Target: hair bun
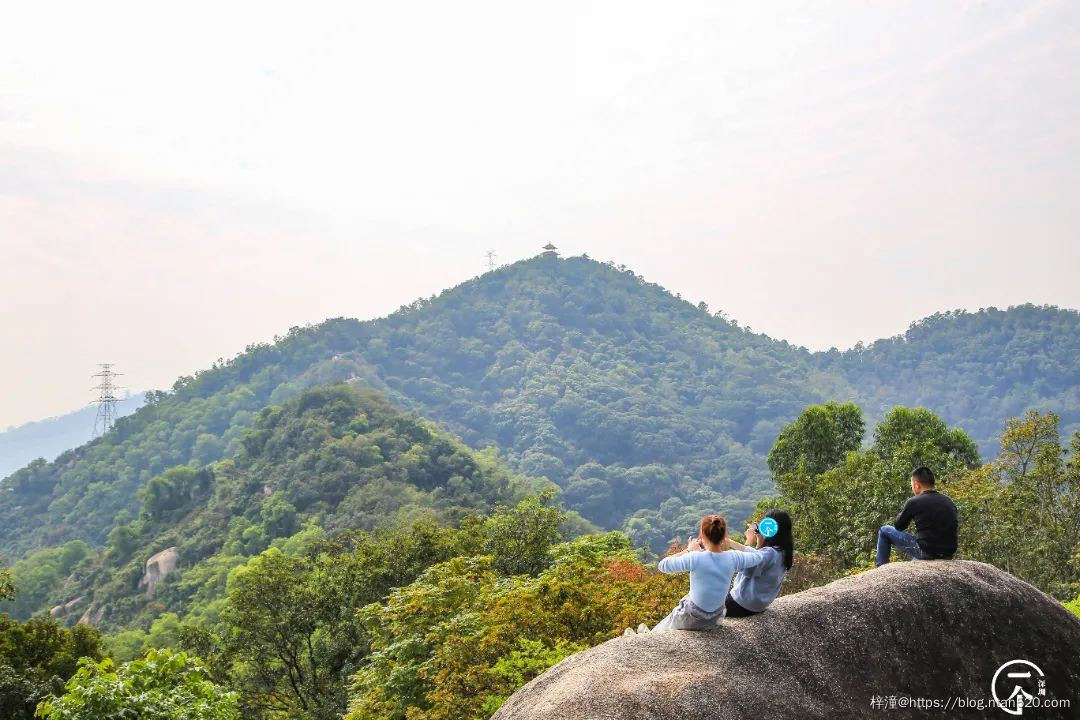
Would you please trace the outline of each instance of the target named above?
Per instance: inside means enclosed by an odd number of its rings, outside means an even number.
[[[726,534],[726,519],[721,515],[708,515],[703,518],[700,525],[700,530],[702,535],[714,544],[718,544],[723,541]]]

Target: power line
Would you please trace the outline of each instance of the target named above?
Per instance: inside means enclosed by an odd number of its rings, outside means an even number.
[[[101,371],[93,375],[92,378],[100,378],[100,384],[91,389],[99,391],[99,397],[95,402],[98,406],[94,426],[93,437],[98,437],[104,434],[113,427],[117,418],[117,402],[116,391],[122,388],[114,383],[114,379],[122,375],[114,371],[111,363],[99,364]]]

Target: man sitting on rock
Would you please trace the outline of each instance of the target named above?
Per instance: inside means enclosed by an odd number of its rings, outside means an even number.
[[[881,527],[878,534],[876,566],[880,566],[889,562],[892,547],[915,560],[952,559],[957,547],[958,518],[956,506],[950,498],[935,489],[935,477],[932,471],[924,466],[916,469],[912,474],[910,482],[914,496],[906,501],[893,524]],[[913,520],[916,526],[917,536],[904,532]]]

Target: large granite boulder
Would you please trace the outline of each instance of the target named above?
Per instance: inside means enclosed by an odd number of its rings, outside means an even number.
[[[57,619],[63,617],[69,614],[82,602],[84,596],[80,596],[60,605],[58,605],[50,609],[49,614],[50,618]]]
[[[1080,620],[1039,590],[994,566],[968,561],[898,562],[778,600],[767,612],[750,618],[725,620],[712,632],[679,631],[620,637],[568,658],[518,690],[493,717],[497,720],[687,720],[821,718],[1012,717],[1017,715],[990,706],[994,678],[1000,700],[1008,698],[1018,686],[1045,706],[1024,708],[1023,718],[1080,718]],[[1070,702],[1070,708],[1045,708],[1046,700]],[[1026,664],[1001,667],[1014,659],[1034,663],[1043,676]],[[1009,674],[1027,672],[1030,678],[1009,678]],[[1045,696],[1038,695],[1040,678]]]
[[[179,558],[178,549],[174,546],[165,549],[151,556],[147,561],[144,574],[140,579],[138,586],[140,589],[145,587],[147,596],[152,596],[157,585],[162,579],[176,568]]]

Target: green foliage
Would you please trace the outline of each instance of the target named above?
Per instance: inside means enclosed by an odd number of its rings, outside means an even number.
[[[861,411],[855,404],[830,402],[820,406],[812,406],[803,410],[795,422],[783,428],[768,454],[768,466],[780,485],[785,476],[793,474],[816,476],[837,465],[848,452],[858,450],[862,443],[865,427]]]
[[[551,548],[552,563],[536,576],[520,575],[507,579],[496,572],[489,555],[465,555],[431,566],[412,583],[391,592],[385,603],[366,606],[359,615],[370,638],[372,652],[354,675],[348,720],[447,720],[489,716],[518,687],[570,654],[618,635],[624,628],[641,622],[656,623],[685,592],[685,578],[666,576],[647,569],[631,556],[629,542],[623,534],[587,536]]]
[[[1061,416],[1067,435],[1080,428],[1080,398],[1075,391],[1080,373],[1080,316],[1076,311],[1027,304],[1003,310],[992,308],[971,312],[960,310],[936,314],[912,324],[905,334],[842,353],[834,352],[821,355],[824,370],[842,373],[870,417],[879,418],[895,405],[928,407],[952,426],[963,428],[985,455],[993,455],[1003,423],[1034,408],[1051,408]]]
[[[1069,602],[1064,603],[1064,607],[1075,615],[1080,619],[1080,596],[1077,596],[1076,598]]]
[[[313,559],[286,556],[273,548],[251,561],[234,577],[222,619],[227,628],[226,651],[234,660],[236,686],[249,689],[246,695],[257,707],[320,719],[334,717],[336,708],[343,704],[341,675],[346,672],[361,644],[361,638],[352,620],[352,612],[360,603],[352,597],[363,590],[359,577],[349,577],[352,565],[325,556]]]
[[[511,474],[493,453],[475,453],[443,432],[393,407],[378,393],[339,385],[305,390],[282,405],[261,410],[241,440],[243,446],[236,456],[207,468],[175,467],[151,479],[142,493],[143,511],[134,522],[127,511],[119,512],[103,553],[92,558],[85,543],[73,541],[61,549],[42,551],[16,565],[16,577],[26,588],[12,607],[18,618],[79,596],[96,609],[108,605],[103,628],[128,632],[114,640],[126,660],[149,647],[130,631],[145,632],[162,612],[185,613],[212,621],[217,618],[229,571],[270,547],[279,546],[292,555],[327,532],[408,523],[419,517],[434,517],[454,525],[472,513],[517,500],[538,484]],[[137,585],[148,557],[167,547],[177,547],[181,564],[160,583],[151,598]]]
[[[15,588],[13,576],[9,568],[0,567],[0,601],[11,600],[15,598]],[[3,558],[0,558],[1,563]]]
[[[1059,419],[1055,414],[1032,411],[1022,419],[1009,420],[1001,437],[1001,453],[996,460],[946,484],[946,489],[957,503],[962,515],[960,552],[965,556],[992,563],[1017,575],[1062,600],[1074,597],[1080,590],[1080,434],[1074,432],[1069,449],[1063,445],[1059,433]]]
[[[949,429],[941,418],[925,408],[894,407],[874,429],[873,453],[885,462],[897,467],[914,469],[920,466],[932,466],[937,468],[937,474],[942,475],[957,467],[974,467],[980,463],[978,448],[965,431],[958,428]]]
[[[153,621],[149,631],[135,630],[128,630],[106,638],[106,645],[110,655],[114,660],[123,661],[135,660],[143,656],[150,650],[164,648],[174,648],[178,645],[181,629],[180,617],[175,613],[166,612]]]
[[[837,569],[867,566],[872,562],[877,529],[892,520],[910,494],[908,479],[912,468],[926,464],[936,472],[939,488],[955,500],[960,516],[958,555],[991,563],[1023,578],[1060,599],[1072,598],[1080,588],[1080,435],[1074,432],[1070,450],[1061,445],[1058,416],[1052,413],[1029,412],[1023,419],[1009,419],[1001,436],[1001,452],[996,460],[980,467],[977,446],[961,429],[951,429],[928,409],[897,407],[875,428],[873,445],[865,452],[857,452],[837,441],[816,446],[805,456],[795,451],[779,468],[787,471],[776,479],[780,496],[758,503],[758,515],[772,507],[786,507],[795,519],[796,546]],[[783,431],[777,443],[785,453],[812,418],[820,418],[823,408],[808,408],[800,419]],[[815,474],[807,472],[814,458],[832,454],[834,464]]]
[[[485,521],[483,528],[485,551],[493,557],[493,568],[504,575],[537,574],[550,564],[550,548],[559,539],[559,527],[565,515],[560,509],[547,505],[550,495],[537,498],[527,498],[512,509],[501,505],[492,516]]]
[[[34,463],[2,482],[12,501],[0,504],[0,551],[14,559],[77,537],[97,546],[104,543],[119,510],[140,511],[138,490],[176,466],[197,467],[249,450],[262,453],[263,435],[242,436],[264,406],[283,404],[307,388],[346,380],[382,389],[392,401],[442,423],[473,447],[496,446],[515,470],[558,483],[567,507],[604,528],[626,527],[655,549],[691,528],[682,525],[706,502],[723,507],[737,524],[755,501],[773,490],[763,458],[779,432],[807,404],[838,397],[858,399],[875,421],[896,404],[929,407],[951,425],[965,428],[987,453],[1002,422],[1035,406],[1056,408],[1068,433],[1080,426],[1080,402],[1073,391],[1080,368],[1080,323],[1076,312],[1033,306],[940,314],[915,324],[906,334],[846,352],[811,353],[751,332],[668,293],[631,272],[582,258],[529,260],[488,274],[374,322],[334,319],[312,328],[295,328],[273,344],[252,346],[235,358],[178,381],[170,393],[149,393],[147,405],[104,437],[48,463]],[[153,515],[184,514],[189,498],[160,486],[147,497]],[[377,502],[383,495],[373,484],[352,499],[353,507]],[[357,415],[341,433],[366,437],[365,417]],[[249,531],[249,550],[273,540]],[[302,517],[307,499],[286,497]],[[393,504],[407,504],[410,496],[398,486]],[[664,515],[651,515],[666,502]]]
[[[930,466],[943,481],[967,472],[979,463],[977,447],[960,429],[950,429],[937,416],[923,408],[893,408],[875,429],[873,445],[865,452],[857,452],[856,431],[863,425],[857,405],[807,407],[797,421],[783,430],[770,457],[776,459],[778,497],[759,507],[759,512],[767,509],[766,505],[787,508],[795,520],[796,547],[845,568],[869,564],[874,556],[877,531],[882,525],[891,522],[910,493],[909,480],[912,470],[921,465]],[[843,432],[832,432],[832,418],[843,416]]]
[[[357,621],[357,610],[384,597],[394,587],[410,583],[426,567],[479,543],[471,532],[444,528],[421,520],[414,525],[369,533],[348,533],[313,546],[301,555],[287,555],[273,547],[230,574],[228,594],[216,631],[187,627],[184,645],[207,656],[218,675],[241,693],[245,717],[275,716],[338,719],[345,708],[347,679],[367,652],[367,638]]]
[[[39,551],[15,564],[11,569],[12,584],[18,592],[9,603],[0,603],[0,610],[10,611],[15,617],[26,618],[36,611],[41,612],[48,610],[50,598],[60,602],[72,599],[79,594],[72,588],[67,588],[66,597],[60,597],[55,594],[58,589],[62,591],[64,582],[80,563],[92,559],[93,551],[85,542],[74,540],[57,547]]]
[[[543,642],[523,637],[518,639],[518,648],[498,659],[491,668],[490,675],[498,682],[514,689],[518,688],[567,657],[586,648],[580,645],[563,640],[556,641],[553,647],[546,646]],[[487,695],[481,708],[481,715],[490,716],[504,703],[508,696],[496,695]]]
[[[0,716],[6,720],[30,720],[39,701],[52,694],[61,692],[67,679],[75,672],[79,658],[86,657],[99,660],[102,656],[100,634],[95,630],[84,625],[67,630],[54,621],[43,619],[33,619],[21,624],[5,615],[0,615]]]
[[[200,661],[183,653],[173,653],[168,650],[152,651],[143,659],[124,663],[118,667],[108,658],[97,663],[88,657],[80,661],[78,670],[66,686],[64,694],[42,701],[36,716],[46,720],[239,720],[235,693],[227,692],[210,680],[206,670]]]
[[[201,470],[190,467],[180,466],[169,469],[161,475],[153,477],[139,493],[143,504],[143,513],[152,521],[161,521],[168,515],[184,509],[207,494],[214,475],[208,470]]]

